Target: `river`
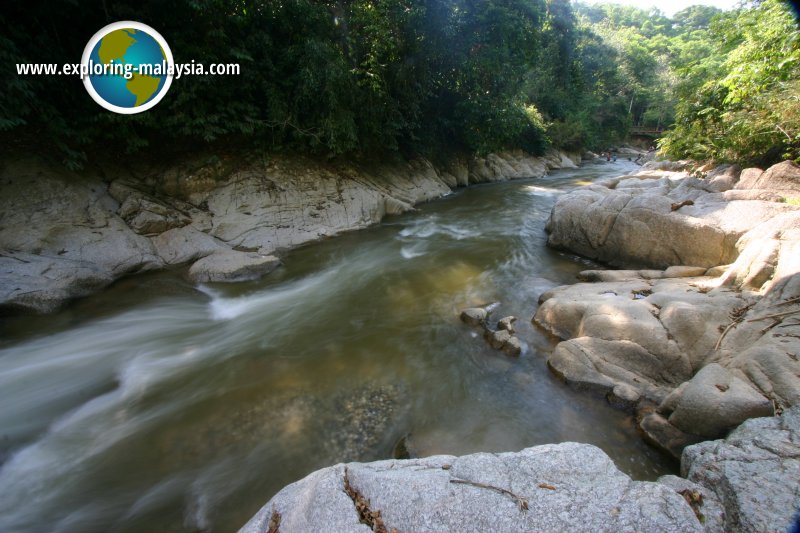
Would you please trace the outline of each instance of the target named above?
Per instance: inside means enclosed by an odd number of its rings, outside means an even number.
[[[621,161],[556,172],[547,178],[471,187],[374,227],[305,246],[289,253],[282,268],[259,282],[193,287],[179,270],[127,277],[105,291],[49,316],[5,317],[0,323],[0,532],[33,532],[236,531],[280,488],[319,468],[343,461],[390,458],[401,439],[411,453],[423,455],[517,450],[537,444],[572,441],[597,444],[634,478],[649,480],[674,471],[675,465],[639,440],[632,417],[610,408],[604,400],[568,389],[548,372],[545,358],[555,343],[529,323],[541,292],[571,281],[592,262],[546,248],[543,226],[558,195],[588,180],[633,171],[633,164]],[[518,360],[496,352],[457,318],[461,308],[498,301],[493,318],[514,315],[525,350]]]

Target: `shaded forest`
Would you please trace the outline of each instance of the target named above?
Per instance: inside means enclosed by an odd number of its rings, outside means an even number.
[[[666,156],[764,164],[800,155],[800,33],[789,4],[776,0],[756,1],[732,12],[696,5],[671,16],[608,4],[590,6],[561,0],[320,0],[254,1],[195,0],[95,2],[59,0],[46,3],[7,2],[2,9],[0,55],[11,73],[16,63],[76,63],[90,37],[107,22],[132,19],[154,26],[170,43],[176,62],[240,63],[241,76],[186,76],[172,84],[169,95],[150,112],[122,117],[101,109],[88,97],[79,78],[5,75],[0,104],[0,131],[9,143],[53,150],[68,166],[78,167],[99,151],[130,154],[169,143],[201,151],[206,144],[223,142],[273,151],[298,151],[322,156],[381,157],[393,154],[437,156],[454,152],[482,153],[517,147],[539,155],[549,146],[571,150],[601,150],[625,141],[634,125],[670,129],[661,142]]]

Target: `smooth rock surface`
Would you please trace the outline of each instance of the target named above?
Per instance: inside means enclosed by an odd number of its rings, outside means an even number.
[[[273,256],[229,250],[215,252],[195,262],[189,270],[189,276],[192,281],[200,283],[207,282],[232,282],[256,279],[272,271],[280,265],[280,260]]]
[[[685,499],[665,484],[633,481],[618,470],[610,459],[598,448],[585,444],[565,443],[530,448],[517,453],[488,454],[482,453],[462,457],[440,456],[402,461],[394,460],[363,464],[353,463],[326,468],[284,488],[274,497],[241,529],[241,533],[264,533],[274,512],[281,515],[281,531],[368,532],[372,529],[359,521],[353,502],[343,490],[345,473],[351,486],[369,501],[370,510],[379,511],[386,527],[405,532],[440,532],[597,531],[601,532],[640,531],[704,531]],[[469,483],[476,483],[509,491],[513,496]],[[522,497],[528,510],[519,504]]]
[[[758,189],[769,190],[793,196],[800,195],[800,165],[792,161],[785,161],[771,167],[765,172],[759,172],[760,169],[748,169],[749,171],[737,186],[737,188],[746,189]]]
[[[55,311],[68,299],[85,296],[104,287],[113,281],[112,275],[90,263],[65,259],[22,253],[1,253],[0,258],[0,275],[3,279],[0,283],[0,301],[10,308],[28,309],[43,313]]]
[[[788,407],[800,403],[800,273],[775,280],[764,294],[733,291],[707,278],[685,278],[586,283],[552,289],[543,294],[534,322],[565,340],[558,344],[548,360],[548,365],[555,374],[577,388],[593,390],[614,401],[613,389],[621,384],[633,388],[646,399],[659,405],[659,420],[649,420],[649,428],[641,427],[652,441],[679,456],[680,447],[691,441],[685,435],[701,435],[705,438],[715,438],[750,417],[769,415],[774,405]]]
[[[739,254],[736,245],[740,237],[750,230],[780,214],[798,212],[797,208],[780,202],[726,198],[725,194],[738,176],[738,169],[726,168],[710,180],[701,180],[681,173],[645,171],[635,175],[602,182],[578,189],[562,196],[554,207],[546,227],[549,233],[548,244],[557,248],[565,248],[585,256],[615,265],[638,265],[662,268],[677,265],[688,265],[708,268],[733,262]],[[764,174],[786,176],[789,163],[781,163]],[[688,203],[677,211],[673,207]],[[788,179],[781,178],[782,187]]]
[[[566,341],[558,345],[549,360],[550,367],[569,382],[586,385],[606,395],[617,384],[625,384],[636,389],[644,396],[656,402],[662,401],[670,391],[688,379],[701,367],[720,336],[719,329],[730,323],[729,314],[746,303],[739,294],[720,290],[704,292],[705,278],[678,278],[674,279],[643,279],[615,282],[582,283],[550,290],[541,296],[541,304],[533,319],[535,323]]]
[[[750,418],[773,415],[772,403],[745,381],[736,377],[729,371],[718,364],[712,363],[704,367],[682,387],[675,390],[664,402],[674,406],[668,421],[680,430],[709,438],[716,438]]]
[[[180,264],[199,259],[220,250],[228,250],[227,246],[217,239],[197,229],[193,225],[166,231],[151,239],[159,256],[168,264]]]

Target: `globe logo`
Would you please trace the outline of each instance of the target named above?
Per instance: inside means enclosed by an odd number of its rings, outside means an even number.
[[[92,98],[105,109],[122,114],[133,114],[145,111],[156,105],[166,94],[172,82],[174,62],[171,50],[162,36],[152,28],[142,23],[131,21],[120,21],[104,27],[91,38],[84,50],[81,65],[85,88]]]

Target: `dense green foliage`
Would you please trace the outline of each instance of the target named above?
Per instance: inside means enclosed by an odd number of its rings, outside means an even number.
[[[718,15],[711,23],[704,42],[706,50],[685,62],[678,70],[682,80],[676,87],[677,104],[675,128],[663,139],[663,148],[668,156],[766,165],[781,159],[800,159],[800,34],[794,15],[788,5],[777,0],[764,0],[756,8]]]
[[[669,128],[660,145],[668,157],[768,165],[784,158],[800,158],[800,35],[796,18],[788,3],[777,0],[762,0],[726,13],[709,6],[694,6],[679,12],[670,19],[655,10],[651,12],[610,4],[577,7],[580,22],[616,52],[618,70],[615,94],[626,98],[631,124],[649,129]],[[603,95],[595,89],[590,96],[612,105],[619,105],[613,95]]]
[[[3,130],[20,130],[39,141],[55,141],[74,163],[87,152],[99,148],[134,151],[148,144],[208,142],[227,138],[274,148],[309,150],[328,155],[351,153],[371,154],[392,151],[435,153],[445,148],[484,151],[517,146],[539,153],[545,146],[544,130],[522,100],[521,85],[538,49],[545,6],[542,0],[289,0],[285,2],[202,0],[87,2],[55,0],[46,4],[14,2],[4,6],[2,25],[10,30],[0,41],[0,55],[10,72],[16,63],[75,63],[91,35],[111,20],[137,20],[155,27],[171,45],[176,62],[241,63],[240,77],[185,77],[174,82],[169,95],[150,112],[122,117],[102,110],[89,99],[78,78],[5,76],[0,125]]]
[[[604,149],[626,139],[631,126],[676,127],[663,141],[670,156],[728,160],[789,155],[796,158],[800,130],[798,33],[788,9],[777,0],[765,0],[754,7],[723,13],[714,8],[694,6],[669,19],[659,13],[608,4],[588,6],[563,0],[199,0],[50,1],[45,4],[9,0],[0,13],[0,57],[10,74],[4,76],[0,109],[0,131],[29,145],[58,147],[68,164],[76,165],[100,150],[128,154],[146,147],[199,145],[220,140],[248,146],[336,155],[437,154],[520,148],[539,154],[549,145],[569,149]],[[116,115],[100,108],[87,96],[78,77],[15,76],[14,63],[76,63],[88,39],[103,25],[118,20],[137,20],[155,27],[171,45],[176,62],[240,63],[241,76],[192,76],[175,80],[167,97],[152,110],[138,115]]]

